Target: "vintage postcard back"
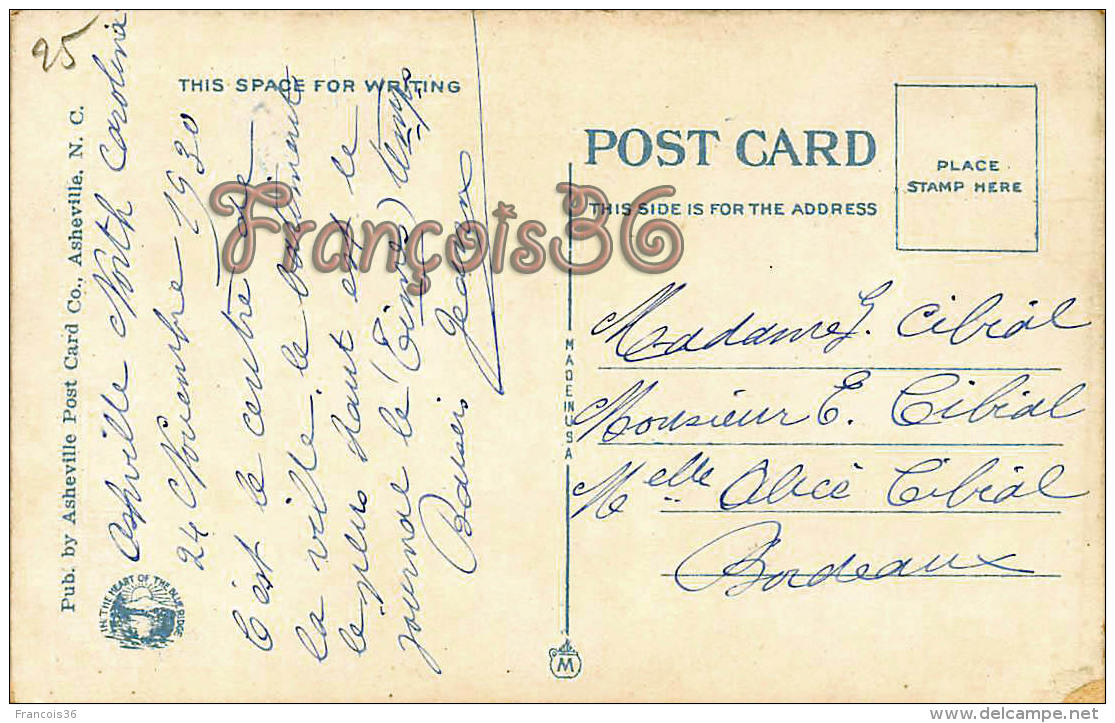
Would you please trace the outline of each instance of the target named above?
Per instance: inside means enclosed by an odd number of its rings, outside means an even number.
[[[16,701],[1057,701],[1104,696],[1104,19],[1101,13],[168,12],[68,11],[11,14],[11,651],[10,697]]]

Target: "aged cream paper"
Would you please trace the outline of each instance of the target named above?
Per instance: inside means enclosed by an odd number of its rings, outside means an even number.
[[[94,10],[11,14],[11,681],[13,701],[1060,701],[1076,690],[1104,690],[1104,16],[1096,12],[620,13],[584,12],[147,12]],[[400,243],[364,233],[390,221]]]

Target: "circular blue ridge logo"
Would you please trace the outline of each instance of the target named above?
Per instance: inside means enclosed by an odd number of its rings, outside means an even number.
[[[123,578],[110,588],[100,607],[100,631],[107,637],[117,641],[124,649],[160,649],[166,647],[183,633],[185,612],[179,593],[166,581],[157,575],[145,574],[132,574]]]

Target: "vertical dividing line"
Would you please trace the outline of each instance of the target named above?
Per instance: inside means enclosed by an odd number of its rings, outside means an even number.
[[[572,219],[572,203],[573,163],[568,163],[568,172],[569,195],[568,204],[569,206],[567,232],[569,238],[568,243],[568,256],[570,267],[572,266],[573,258]],[[572,267],[567,271],[567,331],[572,332],[572,317],[573,301],[572,278]]]
[[[570,508],[570,467],[567,462],[565,472],[565,529],[566,537],[565,541],[566,545],[565,554],[565,593],[564,597],[565,607],[565,620],[564,633],[568,637],[570,625],[569,623],[570,613],[570,531],[571,527]]]
[[[569,636],[570,602],[571,537],[571,471],[569,462],[565,463],[565,573],[564,586],[565,622],[564,631],[565,635]],[[567,232],[568,238],[568,258],[571,267],[573,260],[572,220],[573,222],[572,201],[573,165],[570,161],[567,168],[568,192]],[[572,336],[573,293],[572,268],[567,271],[567,332]],[[570,353],[576,353],[574,348]]]

